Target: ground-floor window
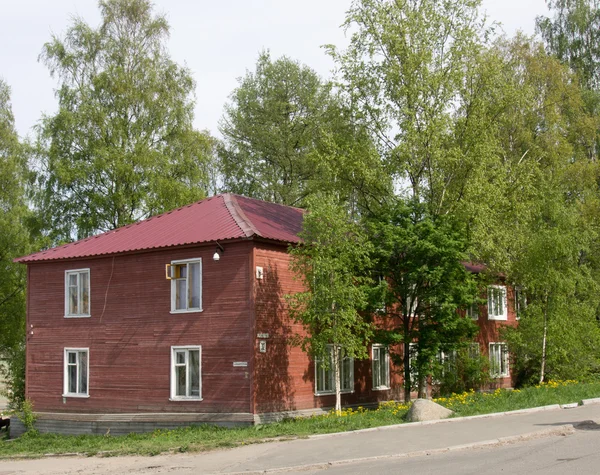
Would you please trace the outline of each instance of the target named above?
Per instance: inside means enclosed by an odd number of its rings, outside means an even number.
[[[178,400],[201,400],[201,346],[183,346],[181,347],[172,347],[171,364],[171,399]]]
[[[85,348],[65,348],[64,353],[64,383],[63,394],[66,396],[71,396],[84,397],[89,395],[89,349]]]
[[[508,349],[506,343],[489,343],[490,376],[497,378],[509,376],[508,357]]]
[[[315,374],[316,394],[330,394],[335,392],[335,375],[333,357],[333,345],[327,345],[325,358],[315,360]],[[343,348],[339,348],[341,361],[340,368],[340,384],[342,392],[349,392],[354,390],[354,377],[353,373],[354,365],[354,359],[346,355]]]
[[[372,345],[372,366],[373,388],[375,390],[380,390],[389,389],[390,385],[389,368],[390,367],[389,360],[389,351],[387,346],[376,344]]]

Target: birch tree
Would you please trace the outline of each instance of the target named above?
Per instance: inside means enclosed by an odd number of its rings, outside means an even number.
[[[372,248],[362,227],[350,219],[346,208],[340,205],[330,196],[316,196],[309,199],[308,212],[304,215],[303,229],[300,234],[301,243],[289,250],[292,256],[290,268],[304,284],[306,291],[290,297],[291,316],[303,325],[307,334],[301,338],[302,349],[334,374],[335,396],[335,411],[341,411],[341,357],[364,359],[368,357],[367,349],[372,333],[372,325],[359,312],[367,306],[371,282],[364,275],[369,266]]]
[[[164,16],[154,14],[149,0],[101,0],[99,4],[102,21],[96,29],[76,17],[63,37],[54,36],[44,47],[40,59],[60,82],[56,94],[59,106],[57,114],[42,118],[39,137],[40,144],[37,204],[46,228],[59,240],[70,240],[121,226],[202,198],[209,187],[205,166],[213,146],[207,135],[192,128],[194,82],[188,69],[171,61],[166,48],[169,27]]]

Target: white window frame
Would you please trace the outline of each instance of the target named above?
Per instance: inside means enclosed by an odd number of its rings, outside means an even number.
[[[202,347],[199,345],[192,345],[188,346],[171,346],[170,383],[170,401],[202,401]],[[176,395],[176,368],[177,364],[175,355],[177,351],[185,351],[186,353],[185,361],[186,373],[186,393],[189,393],[190,374],[189,361],[189,351],[199,351],[199,356],[198,362],[199,366],[198,370],[199,378],[199,396],[180,396]]]
[[[330,367],[326,369],[320,358],[315,359],[315,395],[317,396],[335,394],[335,385],[332,350],[334,346],[330,344],[326,346],[327,350],[327,355],[330,359]],[[354,392],[354,358],[342,355],[340,365],[340,392],[343,394]],[[318,385],[319,380],[318,375],[319,371],[323,373],[323,381],[328,380],[332,389],[324,390],[319,390]],[[349,373],[348,378],[345,378],[344,362],[349,360]],[[344,379],[348,379],[351,385],[351,388],[343,388]],[[343,348],[339,346],[339,351],[343,353]]]
[[[192,258],[190,259],[171,261],[171,267],[186,265],[188,268],[185,279],[186,281],[186,301],[189,306],[189,263],[199,263],[199,277],[198,281],[199,289],[198,288],[199,296],[199,307],[189,307],[182,309],[176,309],[177,304],[176,300],[177,292],[177,283],[182,279],[171,278],[171,314],[186,313],[193,313],[202,312],[202,274],[203,276],[202,262],[202,258]]]
[[[89,386],[90,364],[90,355],[89,348],[64,348],[63,379],[63,397],[74,397],[85,398],[89,397]],[[86,392],[75,392],[73,393],[68,391],[68,384],[69,380],[68,375],[68,370],[69,366],[68,357],[69,353],[77,353],[76,363],[77,371],[76,384],[79,385],[80,359],[80,354],[85,352],[87,356]]]
[[[506,286],[500,285],[489,285],[487,291],[487,300],[488,320],[507,320],[507,290]],[[501,292],[502,306],[502,313],[500,313],[494,304],[494,299],[497,297],[492,294],[498,293],[496,292]]]
[[[389,350],[388,346],[380,344],[372,344],[372,390],[390,390],[390,365]],[[384,381],[379,381],[379,385],[375,383],[376,375],[380,375],[380,365],[384,365],[385,370]],[[383,359],[381,358],[383,354]]]
[[[87,318],[91,316],[91,273],[89,268],[78,269],[66,270],[64,280],[65,286],[65,290],[64,294],[65,298],[65,318]],[[81,284],[81,274],[87,274],[87,278],[88,286],[87,290],[88,296],[88,311],[85,313],[81,312],[75,313],[70,313],[69,298],[69,276],[73,275],[77,275],[77,295],[78,307],[82,301],[83,287]]]
[[[509,377],[510,373],[509,364],[509,356],[507,343],[503,342],[489,342],[489,349],[490,375],[493,378],[500,378]],[[494,363],[499,356],[498,364]],[[499,368],[499,371],[495,371],[495,368]]]

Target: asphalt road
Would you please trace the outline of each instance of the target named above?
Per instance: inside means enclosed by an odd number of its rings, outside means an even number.
[[[483,448],[473,448],[444,453],[407,458],[390,458],[353,464],[341,464],[318,470],[287,472],[288,474],[317,475],[368,474],[387,475],[398,474],[439,475],[493,475],[497,474],[526,475],[542,474],[546,475],[585,474],[600,474],[600,425],[589,429],[578,428],[574,434],[540,438],[524,442],[512,443]]]

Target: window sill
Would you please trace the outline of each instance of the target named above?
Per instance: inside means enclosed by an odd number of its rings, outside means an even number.
[[[200,308],[200,309],[181,310],[172,310],[171,309],[170,314],[177,314],[196,313],[200,313],[204,310]]]
[[[79,398],[88,398],[90,397],[89,394],[80,394],[69,393],[65,394],[62,394],[62,397]]]
[[[391,389],[391,387],[387,386],[383,386],[379,387],[376,387],[372,388],[372,391],[386,391]]]
[[[488,316],[488,320],[506,321],[507,321],[507,316],[495,316],[497,317]]]
[[[196,402],[201,401],[204,399],[201,397],[171,397],[170,396],[169,401],[176,402]]]
[[[315,392],[314,395],[317,396],[326,396],[335,395],[335,390],[333,391],[319,392]],[[352,390],[344,390],[340,391],[340,394],[352,394],[356,391]]]
[[[91,316],[91,314],[80,314],[82,315],[76,314],[78,315],[64,315],[64,318],[90,318]]]

